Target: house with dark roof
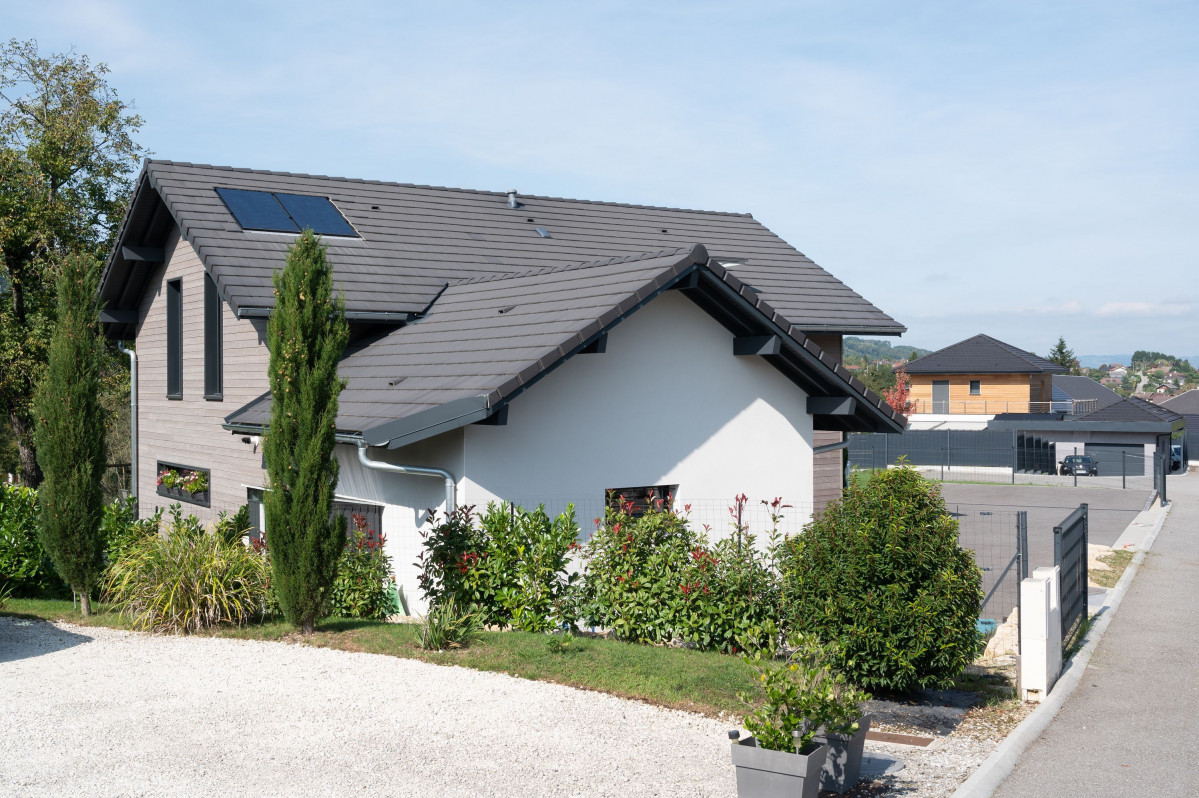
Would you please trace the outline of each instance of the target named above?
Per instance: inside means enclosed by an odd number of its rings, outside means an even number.
[[[1181,441],[1184,446],[1183,456],[1185,461],[1199,460],[1199,389],[1192,389],[1163,401],[1160,406],[1181,415],[1185,422],[1185,433]]]
[[[1157,479],[1163,461],[1168,471],[1171,439],[1185,428],[1185,420],[1181,415],[1167,408],[1136,397],[1128,397],[1105,405],[1093,411],[1081,414],[999,415],[988,424],[988,429],[1006,431],[1040,438],[1052,444],[1058,464],[1068,455],[1090,455],[1098,461],[1101,475],[1143,476],[1152,474]]]
[[[408,609],[420,609],[414,566],[427,509],[505,501],[600,513],[609,492],[672,497],[679,503],[725,505],[737,492],[763,498],[782,496],[806,515],[840,494],[845,432],[901,432],[906,422],[840,364],[843,334],[899,335],[905,328],[749,216],[154,161],[146,162],[101,281],[105,329],[112,338],[136,341],[135,481],[142,515],[178,500],[202,518],[249,503],[257,524],[265,481],[260,442],[269,422],[266,325],[273,306],[272,273],[283,268],[289,246],[304,227],[322,236],[352,330],[339,370],[346,383],[337,420],[338,511],[362,514],[385,535]],[[196,493],[158,483],[162,473],[204,476]]]
[[[902,365],[909,377],[910,396],[914,409],[909,418],[912,429],[984,429],[991,418],[998,414],[1051,412],[1053,403],[1052,377],[1067,371],[1062,366],[982,333]]]
[[[1054,374],[1052,378],[1052,411],[1073,415],[1080,415],[1079,409],[1085,407],[1090,410],[1097,410],[1119,402],[1123,398],[1115,391],[1089,377],[1076,375]]]

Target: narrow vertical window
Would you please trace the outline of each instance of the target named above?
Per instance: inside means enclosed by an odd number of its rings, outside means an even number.
[[[181,399],[183,378],[182,361],[182,312],[181,279],[168,281],[166,294],[167,328],[167,399]]]
[[[222,314],[221,299],[214,280],[210,275],[205,274],[204,313],[204,351],[205,385],[204,394],[206,400],[222,400],[222,335],[221,322]]]

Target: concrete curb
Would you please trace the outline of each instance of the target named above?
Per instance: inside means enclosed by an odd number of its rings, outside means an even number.
[[[1081,680],[1092,656],[1124,596],[1129,589],[1137,571],[1151,549],[1169,513],[1171,504],[1159,509],[1159,516],[1151,530],[1145,535],[1132,561],[1097,613],[1080,649],[1067,663],[1049,695],[1028,717],[1017,726],[967,780],[952,794],[952,798],[990,798],[1012,772],[1023,753],[1051,723]]]

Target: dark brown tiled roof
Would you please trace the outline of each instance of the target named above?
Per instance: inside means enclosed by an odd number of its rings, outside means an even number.
[[[133,309],[144,287],[145,269],[124,258],[123,246],[154,246],[172,219],[192,244],[234,309],[248,315],[273,305],[271,272],[281,268],[294,235],[243,231],[214,191],[218,187],[318,195],[330,198],[362,237],[324,239],[351,317],[394,313],[397,321],[424,309],[447,282],[529,270],[534,267],[629,256],[704,242],[713,258],[735,262],[730,268],[803,330],[899,335],[905,328],[748,215],[674,209],[521,195],[519,208],[509,208],[502,193],[252,170],[148,160],[134,199],[102,281],[102,296],[110,311]],[[550,239],[536,233],[538,226],[548,231]]]
[[[843,417],[848,429],[900,431],[906,421],[802,335],[801,331],[727,270],[710,261],[704,246],[694,246],[586,263],[578,263],[463,280],[447,286],[425,316],[376,339],[348,350],[338,370],[349,384],[340,397],[339,430],[361,433],[368,443],[398,446],[487,416],[662,291],[676,286],[685,275],[695,273],[695,287],[684,289],[717,297],[723,312],[742,318],[746,334],[779,331],[786,336],[784,352],[773,358],[776,366],[796,379],[810,395],[854,396],[860,407],[852,417]],[[269,396],[264,396],[225,419],[230,427],[243,428],[269,423]]]
[[[1072,418],[1071,421],[1084,422],[1108,421],[1119,422],[1173,422],[1182,418],[1179,414],[1169,409],[1135,397],[1129,397],[1090,413]]]
[[[986,335],[981,334],[926,355],[904,365],[907,374],[992,374],[1015,373],[1021,374],[1062,373],[1068,370],[1057,364]]]
[[[1192,389],[1169,399],[1162,403],[1162,406],[1177,413],[1185,415],[1195,415],[1199,414],[1199,389]]]

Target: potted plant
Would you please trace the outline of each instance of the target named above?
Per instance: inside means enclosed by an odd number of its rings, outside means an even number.
[[[814,740],[825,744],[828,750],[820,781],[820,789],[840,793],[848,792],[856,785],[859,779],[866,735],[870,727],[871,717],[862,712],[861,703],[869,699],[869,695],[845,681],[839,674],[826,677],[818,690],[824,701],[823,726],[817,730]]]
[[[733,764],[737,767],[738,798],[817,798],[828,757],[828,745],[815,737],[820,729],[837,733],[857,730],[857,717],[848,720],[850,704],[864,699],[865,695],[846,684],[841,676],[830,671],[827,650],[812,638],[794,634],[789,640],[785,656],[777,660],[774,652],[758,651],[744,658],[758,673],[759,695],[743,693],[738,696],[751,708],[744,718],[744,726],[753,735],[741,740],[739,732],[731,732]]]

